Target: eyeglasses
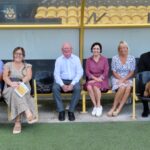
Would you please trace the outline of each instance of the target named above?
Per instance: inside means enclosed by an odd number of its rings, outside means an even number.
[[[20,53],[15,53],[15,55],[22,56],[24,54]]]

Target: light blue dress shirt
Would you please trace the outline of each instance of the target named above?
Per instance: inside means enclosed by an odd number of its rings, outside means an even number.
[[[3,65],[4,65],[2,61],[0,59],[0,74],[2,74],[3,70]]]
[[[65,85],[64,84],[62,80],[64,79],[65,80],[72,80],[71,84],[74,85],[80,80],[83,74],[83,71],[79,57],[75,56],[77,55],[71,54],[72,55],[68,58],[67,58],[63,55],[57,58],[55,64],[54,76],[56,83],[60,85],[61,86]]]
[[[0,75],[2,75],[3,69],[3,65],[4,65],[2,61],[0,59]],[[0,91],[2,87],[1,81],[0,82]]]

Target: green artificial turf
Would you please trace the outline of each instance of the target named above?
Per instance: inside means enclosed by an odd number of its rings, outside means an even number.
[[[150,150],[150,122],[109,122],[107,123],[65,123],[37,124],[31,125],[23,124],[22,134],[17,135],[13,135],[12,132],[13,124],[0,124],[0,150]]]

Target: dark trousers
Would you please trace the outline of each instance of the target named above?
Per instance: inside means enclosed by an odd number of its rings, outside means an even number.
[[[0,97],[1,99],[2,89],[2,83],[0,81]]]
[[[64,111],[64,107],[61,96],[61,92],[63,92],[61,86],[55,82],[54,82],[52,90],[53,90],[53,97],[55,101],[57,107],[57,111],[59,112]],[[80,90],[81,92],[80,84],[78,83],[76,83],[73,88],[72,92],[72,96],[71,101],[69,106],[69,110],[70,112],[74,112],[75,110],[75,108],[79,100],[80,96]],[[69,85],[71,82],[71,80],[63,80],[63,83]]]
[[[148,101],[146,101],[142,100],[143,106],[143,112],[149,112],[149,108]]]

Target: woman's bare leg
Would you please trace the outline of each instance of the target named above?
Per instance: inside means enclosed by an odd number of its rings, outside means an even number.
[[[99,88],[95,86],[94,85],[93,89],[95,97],[96,102],[96,106],[99,107],[101,106],[101,92]]]
[[[32,113],[28,108],[25,112],[25,113],[27,120],[32,120],[33,118],[33,114]]]
[[[120,98],[121,100],[125,92],[125,87],[120,87],[117,92],[114,99],[113,105],[109,112],[108,111],[108,116],[112,116],[112,114],[116,109],[120,101]]]
[[[17,134],[21,132],[21,126],[20,115],[18,115],[15,120],[15,124],[13,130],[13,134]]]
[[[131,87],[129,86],[127,87],[126,88],[124,94],[122,98],[118,107],[118,112],[122,112],[121,111],[129,96],[131,91]]]
[[[96,101],[94,93],[92,86],[88,85],[87,88],[89,94],[92,102],[94,106],[95,108],[96,106]]]

